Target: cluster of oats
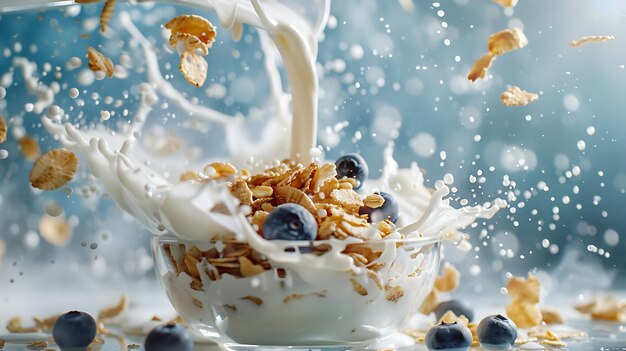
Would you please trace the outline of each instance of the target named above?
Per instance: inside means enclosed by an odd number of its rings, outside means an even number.
[[[313,215],[319,225],[317,240],[356,238],[363,240],[375,240],[382,239],[396,230],[394,223],[388,219],[374,224],[369,223],[366,214],[360,215],[358,210],[363,206],[378,208],[384,204],[384,197],[375,193],[363,197],[354,190],[355,180],[351,178],[337,179],[336,165],[332,163],[323,164],[311,163],[307,166],[286,159],[278,165],[253,176],[245,169],[239,171],[230,163],[216,162],[207,166],[202,174],[191,171],[181,174],[181,180],[194,180],[217,179],[228,180],[231,192],[239,201],[241,205],[250,207],[248,218],[255,229],[261,235],[265,219],[274,208],[285,203],[293,203],[301,205]],[[366,256],[360,256],[354,260],[366,265],[372,261]]]
[[[512,86],[501,94],[501,100],[504,106],[525,106],[539,98],[539,94],[529,92],[522,89],[516,86]]]
[[[420,312],[427,315],[433,312],[440,303],[440,294],[442,293],[454,291],[460,284],[460,272],[452,265],[446,262],[443,267],[443,273],[436,278],[433,288],[420,308]]]
[[[468,80],[473,81],[480,79],[485,78],[489,68],[496,57],[510,51],[516,50],[524,47],[528,44],[528,40],[521,29],[517,28],[504,30],[493,34],[488,38],[488,52],[476,61],[474,63],[468,75]]]
[[[582,313],[587,314],[594,320],[601,320],[619,322],[621,323],[626,322],[626,300],[618,299],[611,296],[604,296],[595,298],[586,303],[574,306],[576,310]]]
[[[210,21],[200,16],[194,15],[181,15],[174,18],[164,26],[171,31],[169,43],[174,49],[178,50],[181,54],[179,69],[189,83],[197,87],[201,87],[204,83],[206,79],[208,70],[208,62],[202,57],[208,55],[208,51],[215,39],[216,33],[215,28]]]

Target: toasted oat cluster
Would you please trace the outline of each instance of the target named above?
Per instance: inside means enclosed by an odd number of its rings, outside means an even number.
[[[245,169],[239,171],[230,163],[216,162],[206,166],[202,174],[189,171],[181,174],[181,180],[228,179],[231,192],[239,201],[242,206],[249,206],[251,210],[247,217],[261,236],[265,219],[274,208],[285,203],[295,203],[307,209],[316,219],[318,226],[317,240],[354,238],[365,240],[375,240],[383,238],[395,231],[395,224],[388,219],[375,223],[369,223],[367,214],[359,214],[360,207],[365,206],[373,209],[381,207],[384,203],[384,198],[378,193],[361,196],[354,190],[355,180],[351,178],[337,179],[336,164],[330,163],[319,165],[313,162],[306,166],[286,159],[278,165],[253,176]]]
[[[615,36],[609,35],[607,36],[585,36],[580,38],[580,39],[569,42],[569,46],[574,48],[582,46],[592,42],[604,42],[609,41],[615,39]]]
[[[501,100],[504,106],[525,106],[539,98],[539,94],[529,92],[522,89],[516,86],[512,86],[501,94]]]
[[[188,82],[197,87],[201,87],[204,83],[206,79],[208,70],[208,64],[203,57],[207,55],[208,51],[215,39],[216,33],[215,28],[210,21],[200,16],[194,15],[181,15],[174,18],[164,26],[171,31],[169,43],[173,48],[178,50],[181,54],[179,69]]]

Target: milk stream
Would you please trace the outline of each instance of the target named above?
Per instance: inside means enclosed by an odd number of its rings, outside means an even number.
[[[120,20],[135,41],[140,44],[146,59],[148,83],[141,85],[141,102],[130,127],[115,135],[92,129],[79,130],[70,123],[60,124],[63,111],[51,108],[42,119],[43,126],[66,147],[82,155],[87,161],[91,173],[100,180],[118,206],[130,214],[156,235],[170,233],[181,238],[204,241],[231,237],[244,241],[273,261],[293,267],[305,268],[310,266],[337,271],[357,270],[351,258],[341,253],[345,246],[357,240],[331,240],[332,250],[323,256],[285,254],[285,244],[263,240],[250,225],[224,183],[172,182],[141,162],[143,151],[134,144],[153,106],[161,95],[187,111],[191,117],[224,125],[232,163],[241,166],[252,157],[261,165],[287,156],[305,163],[321,158],[316,149],[318,82],[315,66],[317,47],[317,35],[302,17],[277,2],[243,2],[212,0],[193,0],[188,5],[214,9],[223,27],[237,29],[241,23],[259,27],[261,47],[265,55],[264,67],[270,82],[271,94],[264,108],[276,116],[267,123],[259,142],[246,142],[241,134],[248,126],[245,116],[229,116],[209,108],[191,103],[165,79],[159,70],[157,56],[152,45],[134,25],[128,13],[120,12]],[[364,191],[382,190],[393,194],[399,202],[401,210],[398,233],[390,234],[389,239],[398,239],[402,233],[408,238],[442,236],[459,242],[465,237],[459,231],[480,218],[490,218],[507,203],[501,200],[481,206],[453,208],[446,197],[450,189],[440,180],[433,191],[427,188],[419,168],[415,163],[406,169],[400,169],[393,157],[393,143],[385,149],[385,169],[380,179],[365,181]],[[291,94],[286,93],[281,84],[273,43],[278,50],[287,73]],[[51,104],[45,85],[40,84],[37,92],[41,108]],[[25,76],[34,77],[26,61],[21,63]],[[224,213],[224,206],[231,213]]]

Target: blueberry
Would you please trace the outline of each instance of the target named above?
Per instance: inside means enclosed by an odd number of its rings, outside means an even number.
[[[455,322],[450,324],[442,322],[441,324],[433,326],[427,333],[425,339],[426,345],[429,351],[438,350],[456,350],[454,351],[468,350],[473,340],[472,333],[466,325],[457,323]]]
[[[84,312],[76,311],[70,311],[58,317],[54,324],[52,331],[52,335],[55,342],[61,349],[76,348],[85,348],[92,343],[96,335],[96,323],[93,317]]]
[[[437,320],[440,320],[443,315],[448,311],[452,311],[455,315],[459,316],[464,315],[470,322],[473,320],[474,314],[472,307],[466,303],[462,301],[453,299],[453,300],[444,301],[439,304],[434,311],[436,316]]]
[[[396,199],[390,194],[385,192],[378,193],[384,198],[384,202],[382,206],[378,208],[371,208],[366,206],[362,206],[359,211],[360,215],[368,214],[368,221],[373,222],[378,222],[383,220],[388,219],[394,223],[397,221],[399,214],[399,206]]]
[[[265,239],[272,240],[313,240],[316,238],[318,229],[316,220],[310,212],[300,205],[290,203],[286,203],[275,208],[267,217],[263,225],[263,235]]]
[[[354,178],[356,181],[356,185],[353,189],[359,189],[362,185],[365,179],[367,179],[369,171],[368,166],[366,162],[363,157],[357,154],[351,153],[345,155],[341,157],[335,162],[337,173],[337,179],[348,178]]]
[[[477,328],[477,334],[479,342],[484,349],[493,350],[502,350],[510,348],[514,343],[517,337],[517,328],[514,322],[504,316],[497,314],[499,315],[492,315],[484,318],[479,324]]]
[[[183,327],[177,324],[167,324],[158,326],[151,330],[147,336],[144,345],[146,351],[191,351],[193,348],[193,341],[189,332]]]

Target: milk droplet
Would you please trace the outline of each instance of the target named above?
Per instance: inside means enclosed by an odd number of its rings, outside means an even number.
[[[78,97],[79,95],[79,90],[76,88],[71,88],[69,91],[69,96],[73,99]]]
[[[584,151],[586,147],[586,144],[584,140],[579,140],[576,145],[577,145],[578,150],[580,151]]]

